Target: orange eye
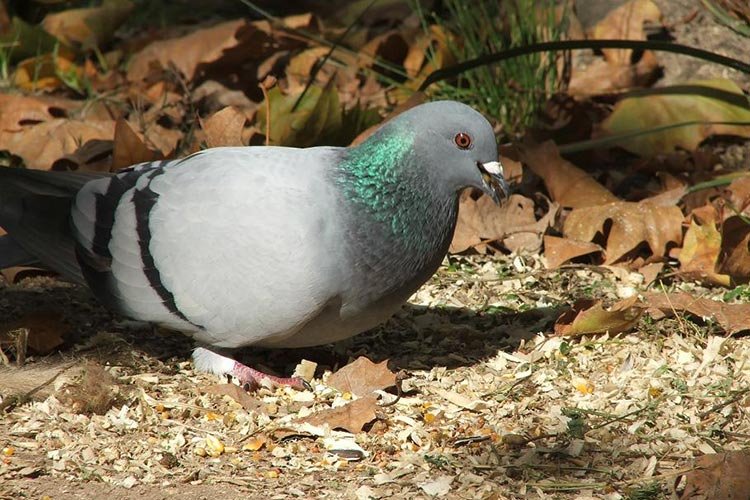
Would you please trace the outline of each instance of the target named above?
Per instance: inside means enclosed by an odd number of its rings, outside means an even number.
[[[467,133],[461,132],[454,137],[454,141],[458,148],[466,150],[472,146],[472,139]]]

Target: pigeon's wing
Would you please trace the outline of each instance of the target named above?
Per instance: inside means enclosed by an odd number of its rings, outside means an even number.
[[[193,332],[198,339],[218,346],[233,347],[293,334],[336,298],[339,277],[334,244],[338,235],[335,194],[326,171],[340,154],[336,148],[214,148],[175,162],[155,163],[105,182],[87,184],[77,197],[73,218],[83,250],[86,274],[94,288],[110,294],[115,306],[130,316]]]

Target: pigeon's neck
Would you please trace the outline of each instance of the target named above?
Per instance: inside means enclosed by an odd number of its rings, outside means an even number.
[[[383,130],[358,146],[349,150],[339,165],[338,182],[349,205],[354,207],[357,221],[361,223],[374,222],[397,244],[415,252],[422,252],[432,249],[437,243],[434,239],[444,237],[445,228],[434,227],[438,225],[452,225],[455,209],[456,193],[443,193],[439,186],[432,186],[425,173],[431,166],[424,167],[417,164],[420,160],[414,149],[414,131],[403,128]]]
[[[381,134],[346,152],[337,169],[337,180],[347,213],[346,244],[354,267],[361,272],[353,278],[352,288],[360,295],[350,302],[366,304],[382,301],[385,308],[397,307],[434,273],[444,257],[452,237],[457,215],[457,194],[433,185],[425,170],[417,163],[419,159],[414,150],[413,134],[405,130],[398,133]]]

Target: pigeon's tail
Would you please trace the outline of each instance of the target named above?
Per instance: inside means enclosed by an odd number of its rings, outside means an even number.
[[[70,210],[72,201],[79,189],[88,181],[108,174],[68,172],[55,172],[10,168],[0,168],[0,225],[8,234],[0,238],[0,269],[16,265],[31,264],[49,268],[76,282],[84,282],[75,255],[75,247],[70,228]]]

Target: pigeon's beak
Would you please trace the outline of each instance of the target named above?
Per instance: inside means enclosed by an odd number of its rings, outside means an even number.
[[[502,164],[498,160],[485,163],[476,163],[482,175],[482,191],[492,198],[495,203],[499,205],[501,194],[503,198],[509,197],[509,187],[505,179]]]

